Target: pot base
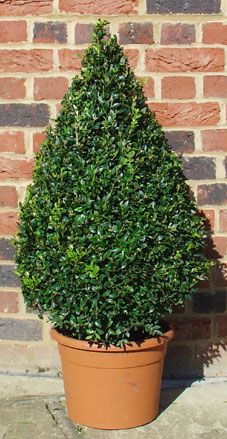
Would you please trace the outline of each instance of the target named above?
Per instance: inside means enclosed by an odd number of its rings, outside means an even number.
[[[68,416],[73,422],[93,428],[110,430],[119,429],[125,429],[139,426],[149,423],[157,417],[158,413],[163,364],[168,341],[173,337],[173,331],[169,331],[157,339],[153,338],[145,341],[138,345],[134,342],[124,349],[113,346],[108,348],[100,347],[94,344],[91,345],[87,342],[68,338],[59,334],[56,330],[52,330],[52,336],[59,344],[59,349],[61,357]]]

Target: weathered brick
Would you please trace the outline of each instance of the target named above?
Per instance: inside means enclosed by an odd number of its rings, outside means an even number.
[[[168,347],[164,363],[164,370],[163,374],[164,378],[174,379],[187,378],[193,376],[197,378],[203,375],[203,368],[201,365],[195,370],[194,361],[194,346],[190,344],[188,345],[183,344],[178,345],[173,342]]]
[[[17,21],[12,21],[6,20],[8,21],[1,21],[0,24],[0,43],[15,42],[22,42],[26,41],[27,37],[27,24],[25,20]]]
[[[26,179],[31,179],[34,164],[33,160],[25,159],[27,160],[16,160],[4,158],[2,157],[0,160],[0,180],[11,179],[15,180]]]
[[[34,83],[34,96],[35,100],[52,99],[62,99],[64,96],[67,90],[68,86],[68,80],[64,77],[54,77],[50,78],[35,78]]]
[[[218,337],[227,337],[227,314],[223,316],[216,316],[215,318],[215,322],[216,332]]]
[[[15,187],[9,186],[4,186],[0,188],[0,206],[3,207],[17,207],[18,199],[18,195]]]
[[[207,377],[211,378],[216,377],[223,377],[226,375],[227,365],[227,354],[226,345],[221,339],[217,340],[217,339],[206,343],[197,343],[195,347],[196,349],[196,359],[195,357],[196,362],[200,367],[202,371],[202,378]],[[194,377],[199,376],[195,374]]]
[[[42,335],[41,326],[40,322],[35,320],[29,319],[25,320],[6,318],[0,318],[0,339],[11,340],[42,340]]]
[[[11,1],[7,0],[1,0],[0,5],[0,15],[3,16],[13,16],[36,15],[43,15],[52,12],[52,8],[53,0],[15,0]]]
[[[0,212],[0,234],[3,235],[12,235],[16,232],[17,228],[18,220],[18,214],[15,212],[7,212],[3,211],[5,212]]]
[[[24,133],[21,131],[7,131],[3,133],[0,133],[0,152],[6,152],[23,153],[25,152],[24,137]]]
[[[185,305],[181,305],[183,306],[173,306],[172,313],[175,314],[180,314],[184,313],[185,309]]]
[[[198,188],[198,201],[200,205],[222,205],[227,203],[227,184],[223,183],[217,183],[213,184],[209,184],[199,185]]]
[[[216,259],[224,257],[227,255],[227,237],[219,236],[213,236],[215,237],[211,237],[207,238],[205,252],[208,257],[212,259]]]
[[[193,299],[193,312],[198,313],[218,313],[225,312],[226,310],[226,292],[220,291],[213,294],[211,294],[206,292],[194,294]]]
[[[11,260],[14,258],[15,254],[15,248],[12,244],[10,240],[5,238],[0,238],[0,260]]]
[[[183,318],[185,319],[177,319],[170,321],[173,325],[175,332],[175,339],[176,341],[183,340],[196,340],[209,339],[210,337],[210,323],[211,325],[210,319],[206,318],[193,318],[189,319]]]
[[[18,293],[13,291],[0,291],[0,312],[9,313],[17,313],[19,310],[19,302]]]
[[[26,94],[25,79],[15,78],[11,78],[8,77],[4,78],[0,78],[0,98],[5,99],[13,99],[24,98]]]
[[[227,151],[227,129],[220,129],[216,130],[206,130],[202,131],[202,136],[203,150],[206,151],[223,151],[223,152]]]
[[[0,369],[9,372],[9,364],[10,366],[10,371],[20,372],[31,371],[37,373],[41,369],[52,370],[59,371],[60,367],[60,359],[58,351],[56,344],[36,343],[25,342],[18,344],[15,340],[15,344],[11,341],[10,343],[0,343]]]
[[[151,111],[155,112],[157,120],[161,125],[166,126],[180,126],[186,127],[189,126],[204,126],[215,125],[219,122],[220,114],[220,109],[218,103],[214,102],[198,103],[194,102],[176,103],[159,103],[153,102],[149,104]]]
[[[162,98],[171,99],[191,99],[195,97],[196,90],[195,89],[195,78],[191,77],[184,77],[178,76],[174,77],[170,76],[172,77],[166,77],[162,78],[161,88],[162,94]]]
[[[75,27],[75,43],[78,44],[86,44],[90,42],[91,40],[93,28],[93,24],[77,23]]]
[[[227,157],[225,157],[225,159],[223,163],[224,163],[226,176],[227,179]]]
[[[227,286],[227,263],[225,262],[221,262],[217,261],[216,266],[212,268],[211,274],[212,282],[215,288],[226,288]]]
[[[47,125],[49,121],[50,114],[49,113],[49,109],[48,105],[44,104],[22,104],[16,103],[18,104],[0,104],[0,126],[8,126],[31,127],[42,127]]]
[[[165,23],[162,25],[161,32],[161,44],[165,45],[176,44],[190,44],[194,42],[195,42],[195,26],[191,24],[181,23]]]
[[[215,214],[214,210],[210,209],[203,209],[199,211],[200,216],[205,219],[205,226],[208,231],[214,230],[215,220]]]
[[[50,71],[53,65],[53,51],[48,49],[33,49],[29,50],[0,50],[0,71],[9,73],[16,72],[26,72],[30,73],[35,72]]]
[[[45,132],[41,132],[43,133],[34,133],[33,136],[33,150],[35,153],[39,152],[41,143],[45,140],[46,135]]]
[[[84,51],[80,50],[62,49],[60,50],[59,51],[59,58],[60,70],[64,71],[79,70],[80,70],[81,66],[81,58],[83,57]]]
[[[20,281],[18,277],[14,274],[15,268],[15,266],[13,265],[0,265],[0,283],[1,287],[20,287]]]
[[[209,97],[226,98],[227,96],[227,76],[219,76],[215,75],[217,76],[205,76],[204,79],[203,89],[204,97]]]
[[[34,25],[33,37],[33,41],[36,43],[58,43],[62,44],[67,42],[67,27],[66,23],[54,22],[36,22]]]
[[[77,13],[85,15],[87,14],[102,15],[120,15],[134,13],[136,12],[136,8],[138,4],[138,0],[116,0],[112,2],[109,0],[85,0],[87,1],[81,0],[59,0],[59,6],[61,11],[69,13]]]
[[[219,231],[222,232],[227,232],[227,209],[221,209],[219,212]]]
[[[142,86],[143,86],[143,92],[146,97],[147,98],[151,98],[155,96],[154,89],[154,82],[153,78],[147,77],[137,77],[137,78]]]
[[[215,14],[221,12],[221,0],[199,0],[201,1],[195,0],[147,0],[147,12],[153,14],[176,14],[180,13],[185,14]]]
[[[220,22],[210,22],[212,23],[207,23],[203,24],[203,43],[210,44],[221,44],[226,45],[227,43],[227,25]]]
[[[146,50],[146,68],[148,71],[157,72],[210,72],[223,71],[224,67],[224,50],[220,48],[162,48],[157,50],[149,49]]]
[[[131,68],[132,69],[136,69],[138,63],[139,57],[139,51],[136,49],[126,49],[124,52],[128,59],[129,64]]]
[[[182,160],[184,171],[186,178],[196,180],[211,179],[215,179],[216,171],[215,161],[214,158],[206,157],[183,157]]]
[[[144,22],[142,23],[138,23],[131,22],[127,23],[121,23],[119,27],[119,38],[120,44],[152,44],[154,43],[153,34],[153,26],[150,22],[148,23]]]
[[[195,144],[194,133],[193,131],[170,131],[165,133],[165,137],[166,137],[168,143],[175,152],[180,154],[183,153],[189,153],[193,152],[195,148]]]

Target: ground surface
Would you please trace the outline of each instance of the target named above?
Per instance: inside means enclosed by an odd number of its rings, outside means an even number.
[[[227,439],[227,380],[214,381],[210,383],[194,383],[188,388],[179,388],[175,382],[175,388],[166,388],[162,391],[160,413],[159,417],[152,423],[145,426],[129,430],[113,431],[96,430],[84,427],[76,426],[67,419],[63,394],[64,394],[62,382],[60,378],[40,377],[14,376],[0,375],[0,439],[71,439],[75,438],[92,439],[170,439],[217,439]]]

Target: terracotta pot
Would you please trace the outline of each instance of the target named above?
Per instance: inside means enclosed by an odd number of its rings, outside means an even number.
[[[102,429],[124,429],[138,426],[151,422],[158,414],[163,364],[168,341],[173,338],[173,331],[170,330],[158,338],[147,339],[139,345],[133,342],[124,349],[113,346],[106,348],[83,341],[69,338],[60,334],[52,328],[52,336],[58,343],[61,358],[68,416],[74,422],[90,427]]]

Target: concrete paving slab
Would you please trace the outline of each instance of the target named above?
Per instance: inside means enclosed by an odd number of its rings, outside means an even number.
[[[205,439],[227,439],[227,380],[214,380],[208,383],[203,381],[192,383],[186,383],[168,382],[161,394],[160,415],[155,421],[145,426],[133,429],[109,431],[92,429],[74,424],[67,418],[62,379],[39,376],[10,376],[0,373],[0,439],[65,439],[159,439]],[[182,388],[182,384],[188,384],[188,388]]]
[[[163,390],[161,394],[160,414],[156,420],[151,423],[144,426],[132,429],[109,431],[92,429],[74,424],[67,419],[64,399],[52,401],[47,404],[48,408],[59,425],[69,439],[77,438],[90,439],[169,439],[170,436],[173,439],[227,439],[227,383],[223,382],[216,384],[206,384],[195,386],[185,389],[176,388]]]
[[[46,407],[46,402],[44,399],[36,398],[30,398],[26,400],[15,400],[1,401],[0,410],[0,438],[5,439],[67,439],[49,412]]]
[[[55,395],[62,396],[64,395],[64,388],[62,379],[58,378],[45,377],[39,376],[40,377],[24,376],[18,376],[14,375],[12,376],[0,373],[0,399],[11,398],[18,398],[29,397],[42,396],[46,397]]]

